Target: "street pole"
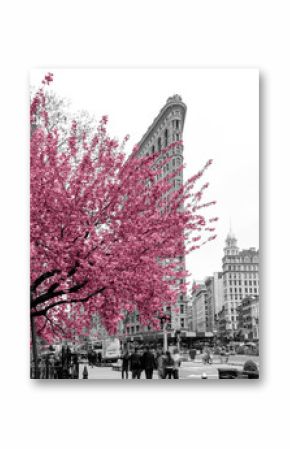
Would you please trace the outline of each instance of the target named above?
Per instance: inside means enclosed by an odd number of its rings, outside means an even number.
[[[164,321],[163,328],[163,351],[166,352],[168,348],[167,335],[167,328],[166,330],[167,325],[166,321]]]
[[[178,332],[177,341],[177,347],[179,353],[180,351],[180,335]]]

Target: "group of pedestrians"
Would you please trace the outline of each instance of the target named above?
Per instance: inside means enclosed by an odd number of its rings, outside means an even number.
[[[40,357],[38,366],[39,368],[39,377],[42,379],[79,379],[79,359],[77,354],[72,354],[69,346],[64,345],[61,350],[58,354],[54,353],[48,353],[44,354]]]
[[[89,366],[94,366],[98,363],[101,363],[102,361],[102,356],[101,352],[96,353],[93,349],[90,349],[88,352],[88,362]]]
[[[131,379],[141,379],[142,373],[144,371],[146,379],[153,379],[153,370],[157,370],[159,380],[160,379],[179,379],[179,368],[181,364],[180,355],[178,350],[175,348],[172,355],[170,351],[165,352],[158,348],[156,352],[155,351],[146,346],[144,352],[136,346],[132,353],[129,353],[128,349],[125,350],[121,357],[122,363],[122,367],[121,371],[122,375],[122,379],[129,379],[129,371],[131,371]]]

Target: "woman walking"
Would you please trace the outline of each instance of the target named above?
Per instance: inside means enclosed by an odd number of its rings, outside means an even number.
[[[164,359],[165,373],[165,379],[171,379],[172,377],[174,365],[174,361],[171,355],[170,351],[166,351],[165,360]]]

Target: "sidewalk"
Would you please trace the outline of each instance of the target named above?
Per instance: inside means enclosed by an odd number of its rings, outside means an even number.
[[[91,380],[122,380],[122,378],[121,371],[113,371],[112,367],[91,367],[86,364],[85,364],[81,364],[80,367],[80,373],[79,378],[82,379],[82,375],[84,367],[86,365],[88,370],[88,379]],[[144,370],[141,375],[141,380],[146,380]],[[158,379],[157,373],[155,370],[153,374],[153,379]],[[129,372],[129,380],[131,380],[132,374],[133,373]],[[124,381],[126,380],[125,378]]]
[[[200,380],[205,373],[207,379],[218,379],[218,372],[216,366],[208,365],[202,365],[199,363],[187,362],[183,362],[180,369],[180,380]],[[86,365],[88,370],[88,380],[122,380],[121,373],[120,371],[115,371],[110,367],[91,367],[86,364],[82,364],[80,366],[80,378],[82,381],[82,375],[84,367]],[[153,371],[153,380],[162,380],[158,378],[157,371]],[[140,380],[146,380],[144,371],[142,371],[141,378]],[[128,380],[132,380],[132,374],[130,371]]]

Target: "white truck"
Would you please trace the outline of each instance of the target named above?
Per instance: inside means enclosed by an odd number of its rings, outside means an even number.
[[[102,361],[107,362],[115,362],[120,358],[121,354],[121,347],[119,338],[113,337],[108,337],[106,338],[92,343],[92,347],[93,351],[97,354],[101,353],[102,359]]]

